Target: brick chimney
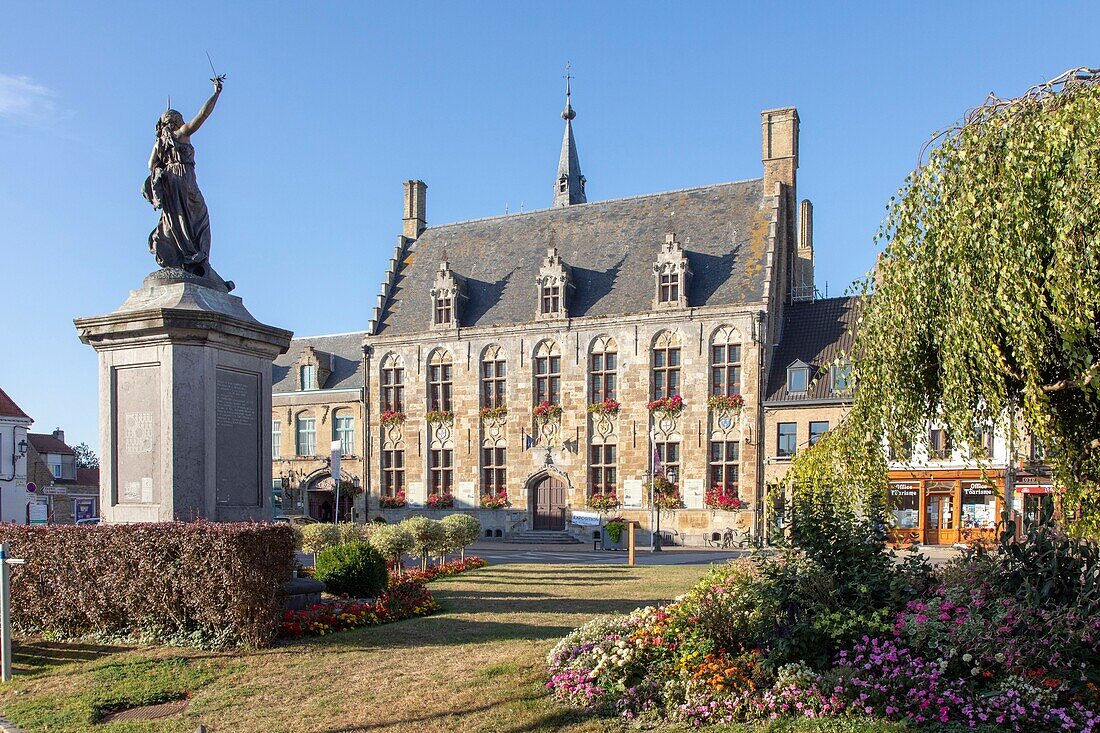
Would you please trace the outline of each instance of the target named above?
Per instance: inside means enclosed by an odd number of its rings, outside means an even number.
[[[779,268],[776,274],[783,300],[788,301],[792,298],[798,255],[796,208],[797,204],[796,172],[798,167],[799,116],[794,106],[763,111],[761,115],[762,127],[762,161],[764,169],[764,196],[779,196],[779,217],[776,223],[777,235],[777,261]]]
[[[61,443],[65,443],[65,434],[63,430],[59,428],[57,428],[53,431],[52,436]]]
[[[409,180],[404,183],[404,200],[403,235],[410,239],[417,239],[426,227],[426,184],[420,180]]]

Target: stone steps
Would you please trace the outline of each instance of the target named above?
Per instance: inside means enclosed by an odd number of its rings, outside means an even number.
[[[578,540],[568,533],[564,531],[524,530],[513,535],[506,540],[510,543],[525,544],[579,544]]]

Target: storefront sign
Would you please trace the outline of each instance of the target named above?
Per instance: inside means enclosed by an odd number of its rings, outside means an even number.
[[[975,497],[983,497],[992,496],[996,493],[993,487],[985,484],[977,483],[972,484],[964,484],[962,491],[964,499]]]
[[[571,517],[571,523],[580,526],[598,526],[600,522],[600,514],[593,512],[573,511]]]
[[[78,498],[74,500],[74,517],[76,520],[92,518],[96,516],[95,511],[95,498],[90,498],[82,499]]]

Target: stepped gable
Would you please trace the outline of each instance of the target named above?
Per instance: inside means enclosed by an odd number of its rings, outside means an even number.
[[[362,388],[364,384],[362,365],[362,343],[366,332],[358,331],[349,333],[297,338],[292,340],[288,351],[275,359],[272,369],[273,393],[298,392],[297,379],[294,368],[303,350],[311,346],[318,352],[332,355],[332,371],[320,389]]]

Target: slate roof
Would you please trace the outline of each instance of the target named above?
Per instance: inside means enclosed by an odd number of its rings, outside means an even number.
[[[826,399],[842,399],[831,392],[831,379],[821,370],[829,365],[838,355],[850,353],[853,337],[851,331],[858,315],[859,297],[841,297],[793,303],[786,306],[781,341],[774,355],[769,374],[765,401],[782,401],[793,402]],[[812,367],[810,379],[820,376],[806,393],[791,395],[787,390],[787,367],[799,359]]]
[[[51,434],[42,434],[28,433],[28,440],[38,453],[44,455],[48,453],[67,455],[75,455],[75,451],[64,442],[56,438]]]
[[[332,373],[321,387],[327,389],[362,388],[364,384],[362,365],[362,343],[365,332],[360,331],[350,333],[299,338],[293,339],[287,352],[275,359],[272,369],[273,392],[277,393],[298,391],[297,384],[297,376],[293,368],[302,352],[308,346],[313,346],[316,351],[335,355]]]
[[[0,387],[0,416],[7,417],[23,418],[30,419],[30,418]]]
[[[694,274],[688,298],[692,306],[745,304],[761,300],[764,288],[764,263],[770,211],[765,205],[762,178],[430,227],[411,246],[399,268],[375,333],[381,336],[429,332],[431,309],[429,292],[444,251],[454,273],[466,279],[466,300],[461,305],[459,326],[492,326],[533,322],[536,303],[535,279],[549,246],[556,246],[572,273],[574,287],[568,307],[570,317],[624,315],[651,310],[654,290],[652,266],[663,243],[672,212],[674,229],[686,252]]]

